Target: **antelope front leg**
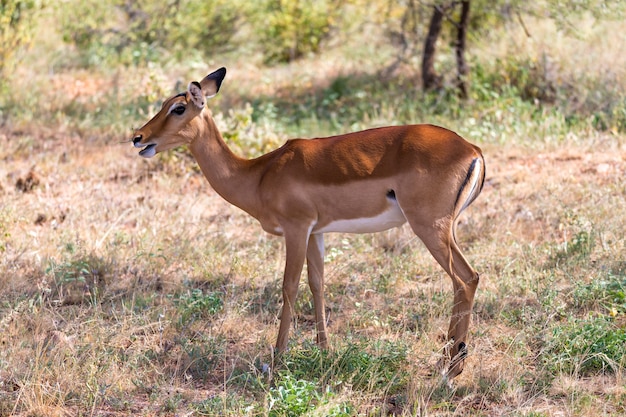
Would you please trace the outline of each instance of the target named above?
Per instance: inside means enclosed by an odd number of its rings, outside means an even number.
[[[315,316],[317,335],[317,342],[320,347],[324,349],[327,347],[327,338],[324,295],[324,242],[322,234],[310,235],[307,251],[307,268],[309,285],[312,292],[315,311]]]
[[[285,269],[283,283],[283,304],[278,336],[277,338],[276,349],[278,353],[284,352],[287,346],[290,327],[294,311],[300,277],[303,267],[305,256],[307,250],[308,230],[302,231],[298,229],[289,229],[285,227],[286,257]]]

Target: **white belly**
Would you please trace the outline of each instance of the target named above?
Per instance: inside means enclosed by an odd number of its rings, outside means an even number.
[[[313,233],[341,232],[344,233],[370,233],[383,231],[392,228],[400,226],[406,222],[406,219],[395,199],[387,210],[373,217],[335,220],[324,226],[318,229],[314,228]]]

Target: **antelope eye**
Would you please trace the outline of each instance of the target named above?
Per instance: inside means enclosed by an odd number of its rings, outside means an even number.
[[[185,112],[186,108],[187,107],[180,105],[182,106],[178,106],[171,110],[173,111],[170,112],[177,114],[177,115],[181,115]]]

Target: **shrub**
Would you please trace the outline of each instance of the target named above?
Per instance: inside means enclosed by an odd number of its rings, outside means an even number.
[[[314,383],[304,380],[296,380],[287,374],[282,379],[278,385],[270,390],[269,395],[269,416],[300,415],[315,408],[315,403],[320,400],[320,395],[317,391]]]
[[[144,6],[145,1],[124,3],[118,0],[89,0],[73,4],[70,12],[60,12],[61,22],[61,31],[65,42],[75,45],[82,57],[84,66],[98,66],[104,64],[137,64],[141,62],[154,60],[158,54],[153,28],[154,22],[160,19],[167,9],[159,10],[157,5],[149,9]]]
[[[170,9],[170,13],[164,19],[160,34],[159,41],[163,46],[179,55],[185,55],[194,49],[203,56],[209,57],[217,51],[222,51],[234,48],[230,42],[237,31],[242,18],[246,13],[242,2],[230,0],[185,0],[177,2],[179,6]]]
[[[476,99],[488,101],[500,95],[507,95],[518,96],[524,100],[532,102],[536,101],[544,103],[554,103],[557,97],[558,85],[556,81],[557,75],[548,57],[544,55],[539,59],[531,59],[527,57],[509,57],[505,59],[497,59],[492,68],[479,63],[474,64],[472,70],[474,82],[473,86],[477,87],[474,92]]]
[[[198,0],[182,0],[173,4],[146,0],[132,2],[117,0],[88,0],[74,5],[70,13],[62,13],[62,31],[65,42],[74,44],[84,56],[84,65],[91,66],[106,63],[115,65],[119,63],[137,65],[158,61],[171,54],[182,55],[209,54],[229,47],[229,41],[237,29],[236,25],[241,12],[241,5],[237,2],[221,0],[206,1]]]
[[[2,0],[0,3],[0,76],[11,65],[16,51],[21,47],[29,43],[34,29],[32,18],[36,10],[42,7],[39,0]]]
[[[242,108],[230,109],[227,115],[221,113],[215,114],[215,120],[224,138],[228,143],[238,153],[246,155],[246,157],[255,157],[268,152],[282,145],[286,139],[280,131],[281,129],[276,120],[276,116],[267,111],[256,111],[251,105],[247,104]]]
[[[301,1],[279,0],[267,0],[259,16],[259,26],[264,57],[266,63],[289,62],[311,53],[317,53],[320,49],[321,43],[329,34],[334,21],[341,9],[338,4],[325,0],[305,0]]]

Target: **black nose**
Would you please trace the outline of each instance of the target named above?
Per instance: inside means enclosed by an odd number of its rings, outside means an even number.
[[[134,145],[138,144],[138,142],[140,142],[142,138],[142,135],[136,135],[133,139],[133,141],[132,139]]]

